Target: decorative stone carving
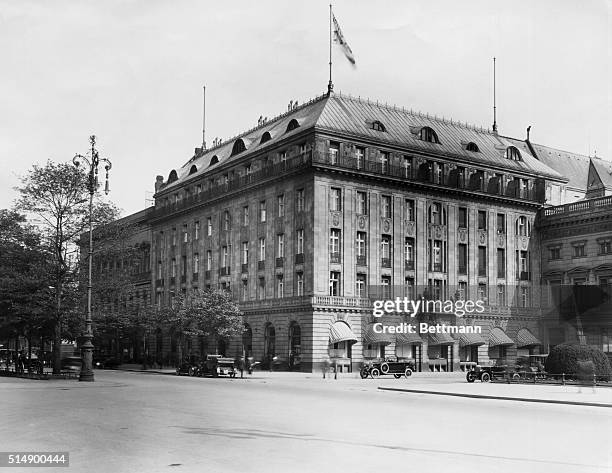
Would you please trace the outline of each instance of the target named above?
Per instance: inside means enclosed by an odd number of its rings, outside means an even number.
[[[390,219],[386,218],[384,219],[383,220],[382,225],[383,231],[388,232],[391,230],[391,223]]]
[[[365,216],[361,215],[363,216],[359,216],[358,221],[358,228],[362,230],[366,228],[367,221]]]
[[[487,232],[482,230],[479,230],[478,235],[479,244],[484,245],[486,244],[487,240]]]
[[[506,240],[505,238],[505,234],[498,234],[497,236],[497,240],[498,246],[503,248],[505,245]]]
[[[459,241],[462,243],[466,243],[467,241],[467,230],[465,229],[459,229],[458,234]]]
[[[406,223],[406,231],[407,235],[412,236],[414,235],[415,231],[415,224],[413,221],[409,221],[407,222]]]
[[[529,239],[528,237],[521,237],[521,248],[524,250],[528,249]]]
[[[331,217],[332,223],[335,226],[339,226],[341,221],[340,214],[336,212],[334,212]]]

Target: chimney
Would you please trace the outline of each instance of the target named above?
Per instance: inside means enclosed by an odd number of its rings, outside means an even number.
[[[157,177],[156,175],[155,190],[156,194],[161,188],[163,185],[163,180],[164,180],[163,176],[159,175]]]
[[[532,125],[528,126],[526,132],[527,130],[527,140],[528,142],[530,138],[530,134],[531,126]]]

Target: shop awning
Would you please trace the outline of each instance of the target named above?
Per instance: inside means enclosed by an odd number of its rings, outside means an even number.
[[[430,346],[439,345],[449,345],[454,344],[455,341],[449,333],[436,333],[428,335],[428,343]]]
[[[539,339],[538,339],[527,329],[523,328],[518,331],[517,336],[517,348],[521,348],[540,345],[542,344]]]
[[[504,346],[508,346],[516,344],[502,329],[498,327],[494,327],[491,331],[489,339],[489,347]]]
[[[330,330],[330,334],[329,339],[331,344],[345,341],[349,341],[356,342],[357,338],[350,328],[347,324],[341,321],[337,321],[331,325]]]
[[[396,345],[409,345],[422,344],[423,341],[418,333],[401,333],[396,335]]]
[[[387,345],[391,344],[393,342],[393,338],[390,334],[384,333],[378,333],[374,331],[374,324],[370,324],[367,329],[363,341],[364,345],[372,344]]]
[[[486,344],[486,342],[482,336],[478,333],[463,333],[458,335],[459,347],[472,346],[480,346]]]

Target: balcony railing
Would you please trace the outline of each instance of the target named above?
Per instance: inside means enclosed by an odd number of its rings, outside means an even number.
[[[414,260],[405,260],[405,270],[414,270]]]
[[[243,273],[248,273],[248,263],[243,263],[241,267],[242,274]]]
[[[367,264],[367,256],[365,255],[357,255],[356,260],[356,264],[360,266],[366,266]]]
[[[389,258],[381,258],[381,267],[386,268],[391,268],[391,259]]]
[[[282,268],[284,265],[284,257],[277,257],[275,261],[275,264],[276,268]]]
[[[265,260],[262,260],[258,261],[258,270],[264,270],[265,268]]]
[[[295,255],[295,263],[298,264],[303,264],[304,262],[304,253],[299,253]]]
[[[341,254],[338,252],[332,252],[334,253],[330,253],[330,263],[340,263],[341,261]]]

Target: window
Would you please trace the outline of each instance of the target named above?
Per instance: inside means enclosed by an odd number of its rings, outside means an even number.
[[[244,227],[249,225],[249,207],[248,205],[243,207],[243,217],[242,219]]]
[[[468,225],[467,208],[463,207],[459,207],[458,212],[458,227],[461,228],[467,228]]]
[[[529,280],[530,276],[529,272],[530,270],[529,255],[529,251],[516,251],[517,259],[517,263],[518,279],[523,280]]]
[[[443,271],[442,258],[442,240],[434,240],[432,244],[432,248],[431,255],[432,257],[431,262],[431,266],[430,270],[437,271]]]
[[[414,238],[410,237],[405,237],[405,245],[404,249],[405,257],[405,269],[414,270],[415,252],[415,245]]]
[[[171,263],[171,277],[174,278],[177,276],[177,265],[176,258],[172,258]]]
[[[337,188],[331,188],[330,193],[330,197],[329,206],[330,210],[335,211],[341,211],[341,189]]]
[[[512,146],[511,146],[506,149],[505,156],[506,159],[517,161],[522,161],[521,153],[520,152],[516,147]]]
[[[284,257],[284,234],[278,234],[277,237],[277,257],[282,258]]]
[[[487,285],[483,283],[479,283],[478,286],[478,300],[484,301],[485,303],[488,299],[487,290]]]
[[[195,253],[193,257],[193,273],[199,273],[199,254],[197,253]]]
[[[599,253],[603,255],[604,254],[609,254],[612,252],[612,248],[611,239],[600,239],[599,241],[598,239],[599,249]]]
[[[226,210],[225,212],[224,210],[223,223],[223,227],[225,231],[229,231],[231,227],[231,223],[230,212]]]
[[[506,232],[505,215],[503,214],[498,213],[497,216],[497,233],[500,234],[505,234]]]
[[[479,246],[478,249],[478,276],[486,276],[487,274],[487,248],[483,246]]]
[[[458,274],[467,274],[468,249],[467,244],[458,244]]]
[[[303,254],[304,252],[304,230],[299,228],[296,232],[296,253],[299,254]]]
[[[362,191],[357,191],[356,195],[357,199],[357,213],[361,215],[365,215],[368,213],[367,204],[367,193]]]
[[[296,212],[300,212],[304,211],[304,189],[298,189],[296,192]]]
[[[243,265],[248,264],[249,246],[248,240],[244,242],[242,242],[242,263]]]
[[[412,157],[407,156],[403,156],[403,165],[404,177],[407,178],[412,178],[412,172],[413,166]]]
[[[360,298],[364,298],[367,297],[366,286],[366,275],[364,274],[357,274],[356,281],[356,296]]]
[[[389,169],[389,153],[387,152],[381,152],[380,158],[381,168],[381,173],[385,174],[388,173]]]
[[[356,151],[356,165],[357,169],[363,169],[364,165],[365,155],[365,149],[357,146]]]
[[[406,277],[405,280],[405,295],[408,299],[413,300],[414,300],[415,296],[415,281],[413,277]]]
[[[177,242],[177,232],[176,228],[173,228],[172,231],[172,235],[171,240],[172,246],[176,246]]]
[[[481,230],[487,230],[487,215],[486,211],[478,211],[478,229]]]
[[[199,196],[202,192],[202,184],[197,184],[196,187],[196,195],[198,195]]]
[[[212,219],[213,218],[209,217],[207,219],[207,236],[212,236]]]
[[[297,296],[303,296],[304,294],[304,277],[302,272],[297,272],[296,275],[296,288]]]
[[[406,207],[406,220],[412,222],[416,221],[415,220],[415,201],[411,199],[406,199],[405,203]]]
[[[497,299],[496,301],[498,306],[505,306],[506,304],[506,290],[505,285],[500,284],[498,285],[497,286]]]
[[[390,259],[391,249],[391,236],[389,235],[383,235],[381,239],[381,252],[382,258]]]
[[[560,247],[551,247],[548,249],[549,253],[549,260],[557,260],[561,259],[560,251]]]
[[[505,254],[505,250],[501,248],[497,248],[497,277],[500,278],[505,278],[506,261]]]
[[[435,143],[439,143],[439,141],[437,135],[433,129],[429,127],[422,127],[419,133],[419,139],[420,139],[427,142]]]
[[[250,178],[252,173],[252,168],[251,164],[248,164],[244,166],[244,174],[246,178],[247,182],[250,182]]]
[[[336,165],[338,161],[339,147],[339,143],[335,142],[330,142],[329,151],[329,158],[330,164],[335,165]]]
[[[390,299],[391,297],[391,277],[389,276],[382,276],[381,278],[381,282],[382,298],[385,299]]]
[[[277,278],[277,297],[279,298],[283,298],[284,296],[284,283],[283,274],[278,274],[276,280]]]
[[[182,276],[186,276],[187,272],[187,256],[185,255],[184,254],[181,258],[181,274]]]
[[[207,253],[206,270],[209,271],[212,269],[212,251],[208,249]]]
[[[285,198],[284,194],[280,194],[282,195],[277,196],[278,217],[284,217],[285,213]]]
[[[331,229],[330,233],[329,248],[330,254],[330,258],[332,263],[340,263],[340,241],[341,231],[338,229]]]
[[[245,279],[243,281],[242,279],[241,290],[241,299],[243,300],[247,300],[248,298],[248,281],[249,280]]]
[[[479,152],[479,149],[477,145],[473,142],[469,142],[466,147],[466,150],[473,152]]]
[[[519,236],[530,236],[530,224],[525,216],[521,216],[517,219],[516,224],[516,234]]]
[[[521,287],[520,296],[520,301],[521,307],[529,307],[530,305],[529,288],[527,287]]]
[[[371,128],[376,131],[385,132],[386,130],[384,126],[380,121],[376,120],[377,121],[373,121],[371,125]]]
[[[259,261],[265,261],[266,253],[266,245],[265,238],[261,237],[260,239],[259,237]]]
[[[265,279],[264,277],[260,277],[258,281],[257,296],[260,300],[265,298]]]
[[[222,249],[222,262],[221,266],[224,267],[229,267],[229,259],[228,248],[227,246],[223,246]]]
[[[583,242],[578,242],[573,244],[573,254],[574,258],[577,258],[586,256],[585,247],[585,243]]]
[[[182,229],[182,237],[183,243],[187,243],[189,234],[188,233],[188,226],[187,224],[183,224]]]
[[[261,200],[259,204],[260,222],[266,222],[266,202],[265,200]]]
[[[331,273],[330,271],[329,286],[329,295],[332,296],[339,296],[340,294],[340,272],[338,272],[332,271]]]
[[[161,261],[158,261],[157,264],[157,279],[162,279],[163,275],[163,265]]]
[[[199,221],[195,221],[194,226],[194,239],[197,240],[199,239],[200,231],[200,223]]]
[[[287,156],[286,151],[282,151],[280,152],[279,153],[279,161],[281,164],[282,165],[286,164],[286,160]]]
[[[391,196],[386,195],[382,195],[384,196],[381,196],[381,207],[382,205],[381,211],[382,217],[387,218],[391,218],[392,210],[392,203]]]
[[[433,203],[430,207],[429,223],[438,225],[445,224],[445,219],[442,213],[442,205],[439,203]]]

